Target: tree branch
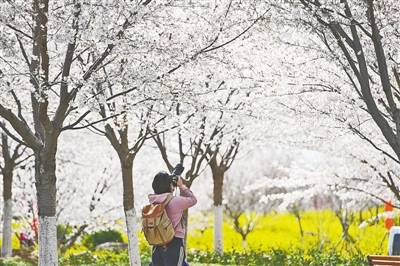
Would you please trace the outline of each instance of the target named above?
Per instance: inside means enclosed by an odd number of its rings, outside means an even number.
[[[205,53],[207,53],[223,47],[228,45],[236,40],[242,36],[250,30],[253,26],[257,24],[257,22],[265,16],[265,14],[271,9],[268,9],[260,16],[254,20],[254,22],[243,31],[241,33],[227,41],[221,44],[214,47],[212,47],[203,51]]]
[[[8,134],[16,141],[33,149],[35,149],[41,146],[41,143],[36,137],[27,125],[16,116],[11,110],[7,109],[1,104],[0,105],[0,116],[2,117],[9,122],[16,132],[22,137],[23,141],[16,137],[12,134]],[[4,130],[5,126],[3,129]],[[9,132],[7,129],[6,130]]]
[[[90,111],[87,111],[82,115],[73,123],[69,125],[62,128],[61,131],[68,130],[68,129],[72,129],[77,125],[89,114],[90,114]]]
[[[395,116],[394,119],[396,120],[400,119],[400,117],[396,117],[397,109],[396,105],[393,98],[387,64],[386,63],[385,53],[382,44],[381,40],[381,36],[375,20],[374,9],[373,4],[373,0],[367,0],[368,10],[368,18],[371,25],[372,31],[372,39],[374,46],[379,70],[379,74],[381,81],[382,86],[390,107],[393,116]],[[396,121],[397,126],[400,122],[400,121]]]
[[[22,42],[18,36],[16,36],[17,40],[19,44],[20,49],[23,56],[28,67],[28,69],[31,69],[31,64],[25,50]],[[31,73],[30,73],[31,75],[33,74]]]
[[[33,38],[29,35],[13,26],[14,25],[8,24],[6,24],[7,27],[13,30],[18,33],[19,33],[28,38],[32,40]]]
[[[71,93],[68,93],[68,78],[70,74],[70,70],[72,65],[74,53],[76,48],[76,42],[79,29],[78,25],[79,21],[79,17],[81,12],[81,5],[78,1],[74,1],[74,10],[73,14],[72,27],[74,34],[71,42],[68,43],[67,50],[64,61],[62,71],[62,75],[60,89],[60,93],[59,104],[53,119],[53,123],[54,122],[58,128],[61,127],[65,119],[68,108],[71,100],[76,96]]]
[[[17,96],[18,95],[16,95],[14,90],[11,90],[11,93],[17,105],[18,111],[18,116],[21,120],[21,121],[27,125],[28,125],[22,114],[22,108],[21,103]]]
[[[103,118],[93,122],[90,122],[86,121],[87,123],[86,125],[77,127],[69,128],[67,129],[71,130],[75,130],[87,128],[102,122],[104,122],[108,120],[119,116],[126,113],[126,111],[123,111],[117,114],[112,115],[105,118]]]
[[[400,164],[400,160],[397,159],[393,156],[384,150],[379,147],[369,138],[362,133],[362,132],[351,125],[349,123],[349,129],[352,131],[362,139],[366,141],[372,145],[375,149],[383,153],[383,154],[391,159],[397,163]]]

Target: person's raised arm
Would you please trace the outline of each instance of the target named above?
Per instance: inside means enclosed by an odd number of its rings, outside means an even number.
[[[177,182],[177,186],[179,187],[180,192],[180,196],[176,198],[179,200],[177,204],[180,209],[187,209],[193,206],[197,203],[197,200],[192,191],[184,185],[181,177],[180,176]]]

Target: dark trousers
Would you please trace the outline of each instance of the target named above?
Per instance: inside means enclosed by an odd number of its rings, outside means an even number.
[[[148,266],[177,266],[188,265],[184,262],[185,260],[185,251],[183,243],[183,239],[175,237],[166,247],[157,246],[153,246],[152,251],[152,263]]]

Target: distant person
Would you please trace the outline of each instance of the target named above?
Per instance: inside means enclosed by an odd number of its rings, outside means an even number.
[[[155,194],[151,194],[148,196],[150,204],[158,204],[165,203],[165,211],[172,224],[174,231],[174,235],[171,241],[165,245],[159,246],[155,245],[152,249],[152,261],[149,266],[183,266],[188,264],[185,261],[186,255],[184,245],[185,230],[183,219],[183,211],[197,204],[197,200],[191,190],[184,185],[181,177],[179,176],[175,182],[167,172],[159,172],[154,178],[152,185]],[[178,187],[180,191],[180,196],[173,196],[176,187]]]

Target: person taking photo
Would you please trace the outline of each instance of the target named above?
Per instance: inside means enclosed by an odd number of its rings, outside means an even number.
[[[152,252],[152,261],[149,266],[183,266],[188,264],[185,261],[186,255],[184,245],[184,240],[186,228],[184,227],[183,216],[184,211],[197,203],[197,200],[192,191],[185,186],[181,177],[177,176],[175,180],[166,172],[160,172],[153,178],[152,186],[154,194],[147,195],[151,206],[161,205],[173,227],[173,235],[172,240],[169,241],[160,245],[153,245]],[[180,196],[172,196],[177,186],[180,192]],[[149,213],[156,212],[151,209],[147,212]]]

